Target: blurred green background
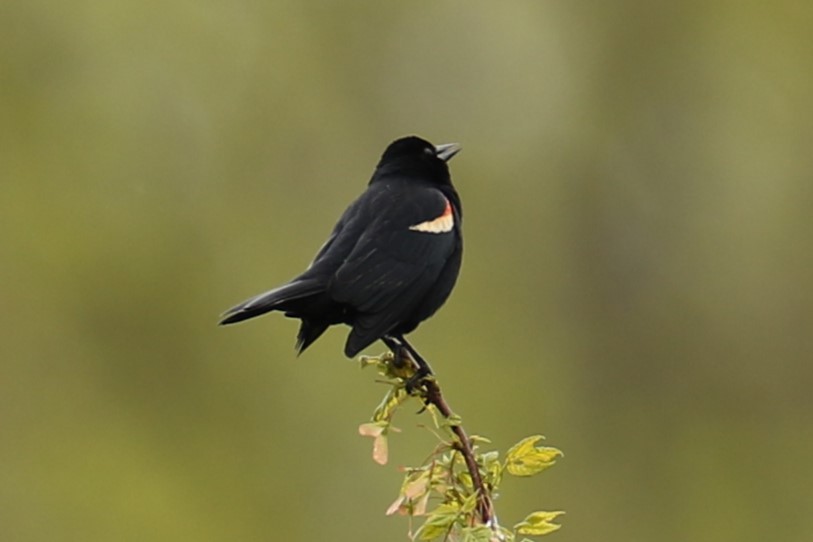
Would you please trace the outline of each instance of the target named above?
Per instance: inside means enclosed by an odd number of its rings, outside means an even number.
[[[813,512],[813,228],[813,68],[813,4],[798,2],[451,2],[413,3],[5,0],[0,7],[0,526],[2,541],[405,540],[406,520],[383,516],[401,482],[396,466],[421,462],[434,443],[411,413],[400,414],[389,467],[376,466],[356,425],[367,420],[385,389],[340,354],[346,331],[335,328],[298,360],[292,351],[297,324],[276,315],[226,330],[215,326],[219,312],[246,297],[287,280],[305,267],[347,203],[362,191],[385,144],[399,136],[415,132],[437,143],[460,140],[465,147],[451,167],[465,206],[466,255],[459,284],[446,308],[411,336],[433,364],[449,400],[472,432],[490,436],[501,451],[528,434],[544,433],[567,457],[539,478],[506,481],[498,508],[502,522],[511,525],[533,509],[565,509],[559,541],[807,541]]]

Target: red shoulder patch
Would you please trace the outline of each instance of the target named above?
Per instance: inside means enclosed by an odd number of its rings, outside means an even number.
[[[415,231],[436,234],[450,232],[454,226],[454,215],[452,207],[447,198],[446,200],[446,205],[441,215],[433,219],[416,224],[409,227],[410,230]]]

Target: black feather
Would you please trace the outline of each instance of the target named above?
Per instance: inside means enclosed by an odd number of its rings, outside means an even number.
[[[435,147],[423,139],[412,136],[397,140],[387,147],[365,192],[347,208],[307,270],[289,283],[250,299],[226,312],[220,324],[232,324],[275,310],[302,321],[297,338],[296,349],[301,353],[331,325],[343,323],[352,327],[344,352],[349,358],[382,337],[403,335],[411,331],[443,305],[456,282],[462,259],[462,211],[459,197],[451,182],[447,161],[458,151],[458,146]]]

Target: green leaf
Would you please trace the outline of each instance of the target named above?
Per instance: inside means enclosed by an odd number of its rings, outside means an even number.
[[[468,490],[473,490],[473,484],[471,476],[468,471],[462,471],[457,474],[456,479],[462,486]]]
[[[444,537],[452,524],[447,525],[431,524],[427,521],[421,527],[416,534],[418,540],[426,541],[430,541],[440,537]]]
[[[532,476],[554,465],[557,457],[563,456],[562,452],[556,448],[548,447],[537,447],[535,444],[545,438],[540,435],[535,435],[524,439],[509,449],[506,455],[505,467],[510,474],[517,476]]]
[[[441,417],[442,417],[435,406],[431,404],[426,406],[426,410],[430,415],[432,419],[435,428],[440,429],[441,427]]]
[[[447,417],[441,426],[450,427],[458,426],[462,424],[462,418],[456,414],[452,414],[448,418]]]
[[[403,388],[393,387],[386,394],[379,405],[377,406],[373,416],[373,422],[390,421],[395,413],[399,405],[403,403],[408,397],[408,396]]]
[[[561,528],[561,525],[552,523],[553,520],[564,513],[563,511],[546,512],[542,511],[538,511],[530,514],[521,522],[514,527],[518,534],[534,536],[539,536],[551,533]]]
[[[478,494],[474,493],[464,499],[463,503],[461,505],[460,510],[462,513],[469,514],[473,512],[477,504],[478,500]]]
[[[500,484],[503,468],[501,463],[499,460],[499,454],[496,452],[490,452],[481,455],[478,459],[478,462],[482,464],[482,471],[486,482],[493,488],[497,488]]]
[[[484,465],[488,465],[493,462],[497,461],[499,458],[499,451],[490,451],[479,454],[478,458],[478,462]]]
[[[455,503],[445,503],[440,505],[430,513],[426,521],[420,528],[416,534],[419,540],[431,540],[446,535],[460,515],[460,507]]]
[[[467,527],[460,530],[460,538],[461,542],[491,542],[494,538],[495,533],[491,528],[484,525],[479,525],[471,527]]]

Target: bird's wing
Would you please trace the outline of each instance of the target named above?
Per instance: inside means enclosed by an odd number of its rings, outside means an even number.
[[[328,286],[329,295],[338,302],[350,305],[360,316],[358,326],[369,327],[368,332],[372,335],[385,333],[413,310],[433,284],[458,242],[454,226],[458,218],[452,205],[443,193],[435,189],[424,189],[394,200],[378,202],[381,206],[375,214],[376,218],[370,222],[345,260],[338,268]]]
[[[364,229],[364,223],[368,220],[365,199],[361,197],[355,201],[347,208],[334,227],[329,237],[320,248],[302,277],[321,277],[328,281],[335,271],[350,254]]]

